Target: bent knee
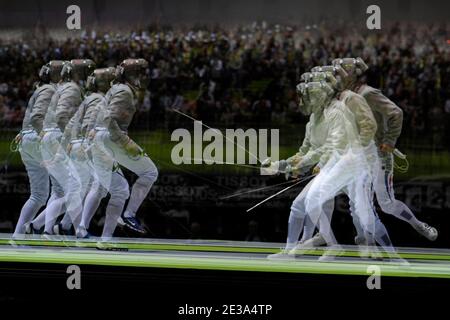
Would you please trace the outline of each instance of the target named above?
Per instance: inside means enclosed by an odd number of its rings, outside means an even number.
[[[108,190],[102,185],[96,181],[93,184],[92,182],[91,191],[89,192],[94,192],[92,193],[98,194],[99,198],[102,199],[106,197],[108,193]]]
[[[143,174],[139,175],[139,178],[144,180],[148,182],[149,183],[153,184],[158,178],[159,173],[156,167],[155,167],[150,170],[144,172]]]
[[[128,183],[124,183],[117,186],[116,186],[110,190],[111,196],[111,200],[109,201],[113,201],[117,200],[119,202],[125,201],[129,198],[130,194]]]
[[[291,209],[289,218],[289,222],[290,222],[294,219],[300,219],[305,217],[305,211],[298,207],[291,206]]]
[[[378,201],[380,207],[382,211],[388,214],[391,214],[395,212],[396,210],[396,205],[395,201],[390,200],[386,200],[384,201]]]
[[[44,206],[46,204],[48,197],[48,192],[47,194],[41,193],[33,193],[32,195],[31,193],[30,200],[31,200],[37,204],[40,207]]]
[[[49,191],[49,187],[48,183],[46,186],[45,184],[38,188],[32,187],[31,190],[30,199],[32,200],[41,206],[45,205],[49,197],[50,189]]]
[[[304,215],[305,209],[305,204],[303,200],[294,200],[293,204],[292,204],[290,209],[291,211],[291,215],[298,217],[302,216],[303,213]]]

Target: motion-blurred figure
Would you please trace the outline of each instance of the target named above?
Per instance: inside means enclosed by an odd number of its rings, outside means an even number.
[[[118,206],[107,214],[112,221],[119,219],[120,223],[137,232],[142,233],[146,233],[145,229],[136,217],[136,212],[148,194],[153,184],[157,179],[158,175],[158,171],[152,160],[144,153],[143,149],[132,140],[128,135],[127,131],[130,124],[136,111],[137,91],[146,87],[145,83],[148,79],[147,68],[148,70],[148,62],[143,59],[125,59],[117,68],[117,74],[116,83],[111,88],[106,95],[106,100],[107,106],[103,116],[99,117],[94,133],[95,135],[94,141],[99,145],[103,145],[117,163],[138,175],[138,178],[132,188],[130,198],[127,206],[121,217],[122,209]]]
[[[92,75],[88,78],[87,89],[92,92],[86,99],[85,110],[80,112],[80,117],[84,112],[79,135],[83,139],[81,143],[73,140],[74,144],[71,152],[75,157],[79,153],[74,151],[74,147],[83,149],[82,157],[87,159],[88,165],[84,163],[85,169],[94,169],[89,172],[85,171],[86,174],[91,174],[91,183],[87,186],[88,190],[84,203],[81,222],[76,233],[77,237],[85,238],[89,236],[88,229],[92,218],[100,204],[101,200],[110,192],[111,196],[108,203],[102,236],[103,239],[108,239],[112,237],[117,224],[118,215],[122,212],[125,202],[129,196],[129,188],[128,183],[124,177],[122,172],[115,162],[113,154],[105,146],[103,141],[99,140],[101,134],[93,137],[91,132],[102,131],[101,127],[95,127],[99,118],[103,118],[106,110],[106,103],[105,94],[110,89],[112,81],[116,78],[116,68],[105,68],[103,69],[96,69]]]
[[[375,137],[375,141],[381,161],[381,168],[378,170],[374,186],[376,196],[379,204],[383,212],[390,214],[408,223],[419,233],[428,239],[432,241],[436,240],[438,233],[436,229],[423,222],[419,221],[405,203],[400,201],[395,198],[393,186],[393,179],[394,159],[393,154],[397,140],[401,133],[402,128],[403,114],[402,110],[389,99],[382,94],[380,90],[374,88],[362,82],[362,76],[368,67],[361,58],[346,58],[333,60],[333,65],[342,67],[348,75],[344,82],[346,88],[359,94],[365,98],[373,113],[377,122],[377,131]]]
[[[42,123],[43,117],[35,117],[32,122],[31,116],[34,112],[34,115],[40,114],[45,115],[52,98],[56,91],[56,85],[60,80],[60,76],[63,64],[63,61],[53,60],[42,66],[39,72],[39,81],[35,90],[29,101],[24,117],[21,132],[15,137],[15,142],[19,144],[19,150],[29,178],[31,195],[24,205],[21,211],[13,236],[15,238],[26,232],[26,225],[30,223],[41,207],[45,205],[49,195],[49,176],[46,168],[42,166],[42,156],[40,150],[40,139],[39,134],[42,128]]]
[[[65,146],[61,145],[63,133],[68,122],[78,109],[83,99],[83,87],[87,77],[95,67],[95,63],[91,60],[87,59],[76,59],[65,63],[61,71],[62,83],[53,97],[44,119],[41,144],[41,150],[44,164],[50,175],[52,186],[55,191],[56,199],[49,198],[45,212],[45,227],[44,234],[55,234],[54,225],[57,217],[64,212],[64,206],[75,228],[79,224],[82,205],[81,196],[81,184],[80,179],[72,162],[67,155]],[[39,218],[39,217],[32,222],[34,226]]]

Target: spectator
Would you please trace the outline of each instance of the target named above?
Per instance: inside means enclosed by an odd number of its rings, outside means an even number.
[[[448,94],[449,48],[445,40],[446,26],[435,24],[385,25],[383,34],[374,34],[363,29],[358,32],[348,32],[355,27],[350,23],[325,21],[320,24],[311,26],[254,24],[235,28],[193,29],[175,29],[168,31],[151,27],[146,30],[120,34],[98,30],[84,33],[81,37],[58,40],[48,38],[36,39],[26,43],[19,39],[4,43],[0,49],[0,124],[10,127],[18,127],[40,66],[50,59],[92,58],[100,66],[113,66],[128,57],[143,57],[149,61],[151,81],[147,92],[139,102],[141,113],[148,114],[140,118],[156,124],[173,120],[173,116],[166,116],[168,108],[181,109],[209,123],[229,124],[239,122],[256,123],[263,127],[274,121],[307,122],[305,118],[298,113],[294,89],[301,74],[316,65],[329,64],[334,57],[361,56],[370,66],[366,79],[374,86],[378,87],[391,99],[402,106],[415,106],[406,111],[404,127],[411,128],[414,134],[428,132],[436,137],[435,128],[431,128],[432,107],[445,107],[445,113],[449,114],[450,105]],[[148,130],[154,126],[137,121]]]

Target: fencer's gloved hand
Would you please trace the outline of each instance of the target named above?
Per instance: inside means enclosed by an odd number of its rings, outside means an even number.
[[[76,155],[75,155],[79,161],[83,161],[87,160],[87,155],[84,147],[80,146],[77,150]]]
[[[74,148],[72,143],[69,143],[66,150],[67,154],[68,155],[73,159],[75,159],[79,161],[83,161],[87,160],[86,152],[85,148],[81,145],[78,146]]]
[[[10,146],[10,150],[11,152],[15,152],[19,151],[20,147],[20,145],[22,138],[22,134],[20,133],[15,136],[15,138],[11,141]]]
[[[384,143],[380,145],[380,149],[382,152],[391,153],[394,151],[395,147],[391,145],[387,144],[384,144]]]
[[[96,130],[94,129],[93,129],[89,131],[88,135],[88,139],[89,141],[93,141],[93,138],[94,140],[96,134]]]
[[[294,178],[298,178],[301,174],[302,173],[301,168],[296,165],[297,166],[288,166],[286,172],[286,179],[288,179],[290,177]]]
[[[282,173],[286,173],[286,169],[289,165],[287,161],[286,160],[282,160],[271,162],[270,159],[266,159],[261,163],[261,167],[265,170],[266,173],[275,175],[276,174]]]
[[[316,175],[320,173],[320,167],[319,166],[315,166],[312,171],[312,174]]]
[[[130,139],[125,143],[124,147],[127,153],[132,157],[137,157],[140,155],[142,155],[143,151],[141,147],[135,143],[132,139]]]
[[[14,141],[15,144],[19,144],[21,142],[22,138],[22,134],[20,133],[16,135],[13,141]]]
[[[277,167],[279,173],[285,173],[286,171],[286,169],[289,165],[287,161],[285,160],[278,160],[280,161],[276,161],[275,163]]]
[[[291,157],[286,160],[288,164],[292,166],[296,166],[301,162],[302,158],[299,154],[300,153],[296,153],[295,155]]]

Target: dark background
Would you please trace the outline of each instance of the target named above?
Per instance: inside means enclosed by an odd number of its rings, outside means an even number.
[[[443,0],[380,0],[376,1],[364,0],[303,0],[299,1],[279,0],[254,0],[238,1],[216,0],[130,0],[126,1],[112,0],[83,1],[57,0],[47,0],[15,1],[1,0],[0,5],[2,9],[0,13],[0,27],[7,28],[35,27],[38,22],[47,27],[59,28],[66,20],[65,9],[72,4],[76,4],[82,8],[82,20],[89,26],[119,26],[123,28],[138,24],[144,26],[151,22],[157,21],[164,24],[199,23],[207,23],[216,24],[231,23],[235,24],[250,23],[256,20],[265,20],[272,23],[301,23],[314,21],[326,17],[332,17],[339,20],[365,22],[365,9],[372,4],[380,5],[383,20],[410,21],[425,21],[430,22],[447,21],[450,8],[450,2]]]

